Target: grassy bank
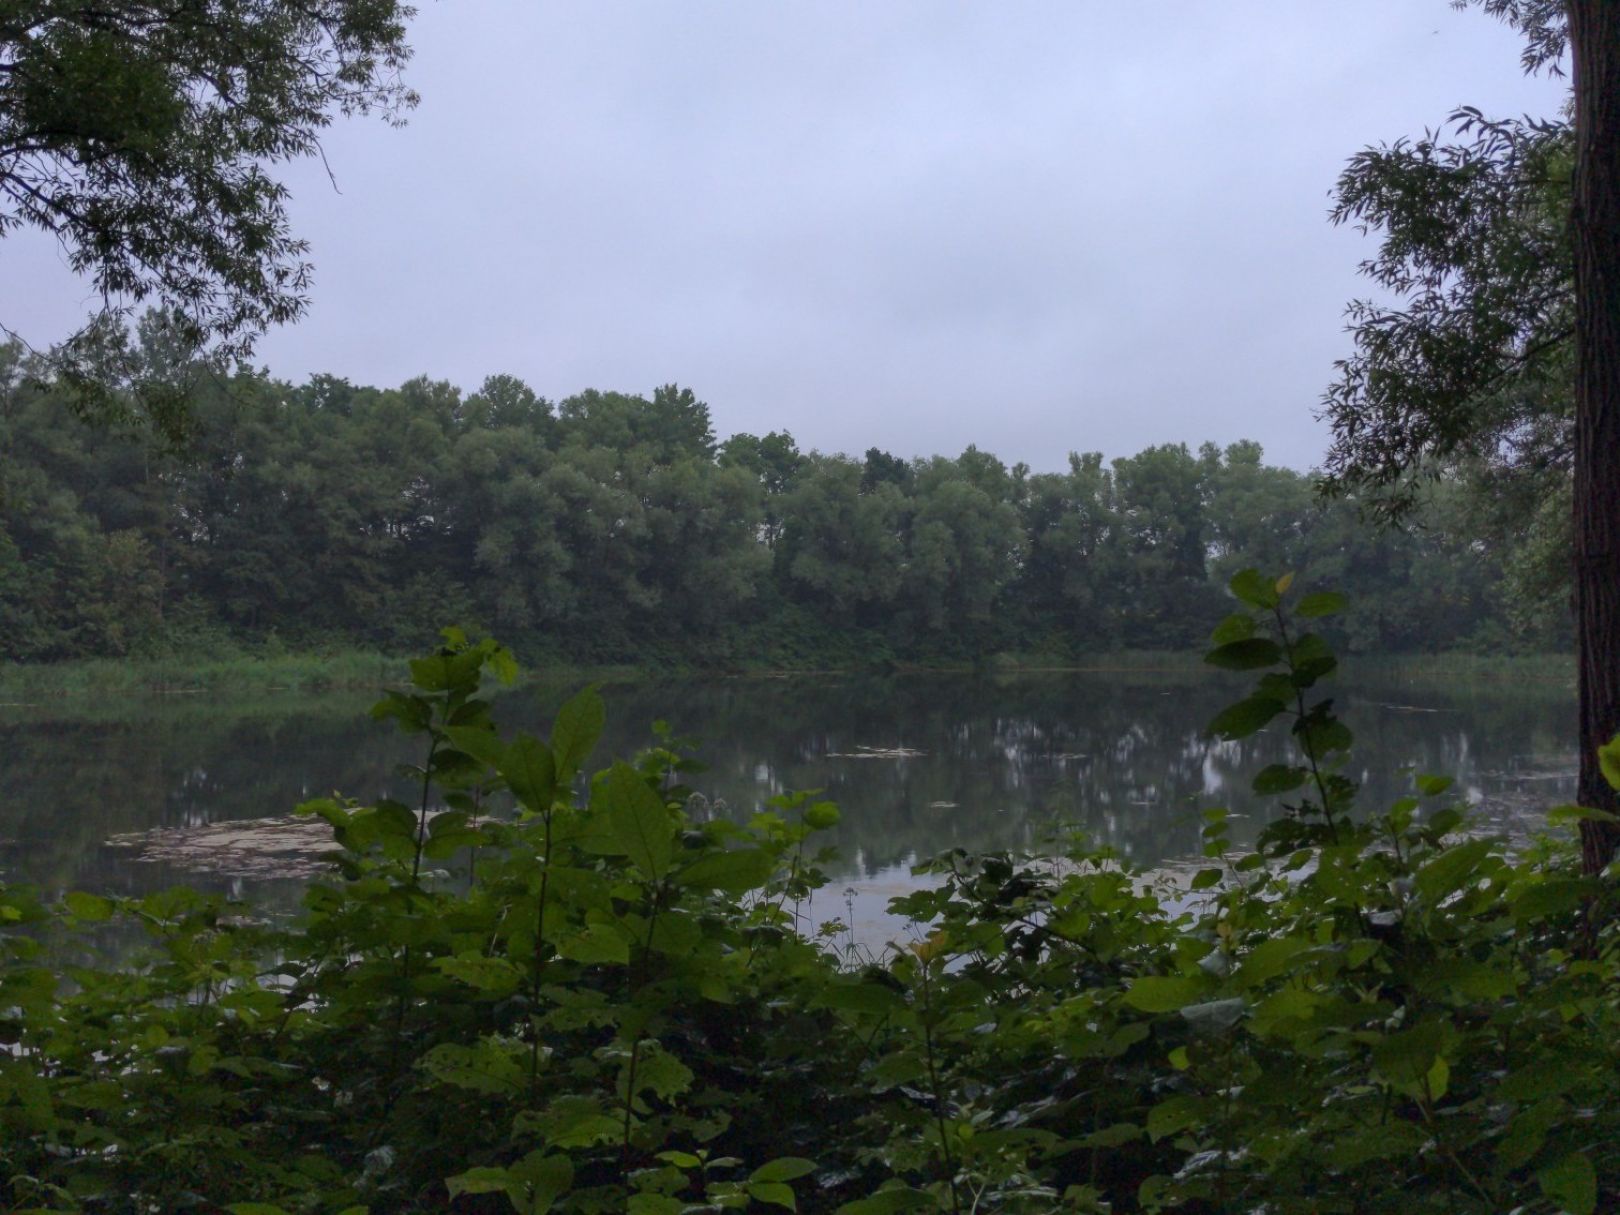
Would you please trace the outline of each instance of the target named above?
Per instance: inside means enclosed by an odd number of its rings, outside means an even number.
[[[306,692],[373,687],[403,678],[406,660],[376,652],[347,651],[325,654],[250,655],[78,660],[51,664],[7,664],[0,667],[0,704],[26,704],[43,700],[106,695],[139,694],[183,696],[219,690],[242,692]]]
[[[406,658],[376,651],[346,650],[337,652],[78,660],[54,664],[0,664],[0,708],[102,696],[142,695],[180,697],[227,691],[233,695],[303,694],[344,690],[369,691],[407,678]],[[1138,674],[1198,674],[1206,670],[1196,651],[1123,650],[1076,656],[1004,651],[973,661],[950,657],[935,661],[897,661],[888,656],[800,655],[783,662],[741,664],[727,660],[678,659],[672,654],[651,655],[641,663],[575,664],[552,655],[525,661],[526,673],[564,682],[611,681],[680,674],[735,674],[749,676],[834,673],[877,667],[895,672],[929,672],[1010,675],[1067,672]],[[1444,680],[1524,681],[1539,684],[1574,684],[1575,664],[1571,655],[1486,656],[1458,653],[1434,655],[1357,655],[1344,658],[1343,668],[1360,678],[1399,683]]]

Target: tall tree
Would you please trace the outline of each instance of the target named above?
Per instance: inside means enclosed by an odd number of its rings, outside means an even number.
[[[264,328],[303,313],[310,274],[306,244],[288,230],[285,187],[273,174],[275,164],[319,152],[321,131],[339,114],[379,112],[396,123],[416,99],[398,75],[408,58],[404,23],[414,11],[399,0],[100,0],[9,0],[0,6],[0,236],[21,227],[40,228],[60,241],[72,270],[88,276],[104,302],[101,315],[62,350],[63,369],[88,377],[94,371],[122,307],[145,301],[162,306],[177,336],[194,349],[212,342],[222,355],[245,355]]]
[[[1620,795],[1604,780],[1596,751],[1620,730],[1620,6],[1612,0],[1567,0],[1574,91],[1575,157],[1572,221],[1574,256],[1576,361],[1575,392],[1575,571],[1582,755],[1578,791],[1582,804],[1620,813]],[[1604,868],[1620,845],[1620,823],[1583,823],[1584,860],[1590,872]]]
[[[1620,730],[1620,7],[1611,0],[1456,0],[1454,7],[1479,6],[1525,34],[1524,67],[1554,70],[1568,50],[1573,88],[1569,122],[1493,122],[1471,109],[1453,117],[1467,144],[1446,146],[1434,139],[1362,153],[1340,181],[1338,217],[1383,229],[1384,247],[1364,268],[1380,285],[1404,297],[1404,307],[1353,306],[1351,316],[1358,348],[1324,402],[1336,436],[1327,467],[1337,486],[1400,486],[1426,459],[1472,445],[1489,453],[1517,443],[1567,451],[1573,477],[1572,514],[1581,755],[1578,794],[1584,805],[1620,813],[1620,798],[1603,778],[1596,751]],[[1595,873],[1620,849],[1620,824],[1589,821],[1582,828],[1584,862]],[[1569,424],[1560,428],[1549,383],[1568,387]],[[1396,509],[1409,505],[1411,495],[1395,492]]]

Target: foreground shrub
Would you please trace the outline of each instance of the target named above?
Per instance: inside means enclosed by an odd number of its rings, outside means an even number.
[[[690,759],[673,742],[583,777],[604,711],[590,690],[560,710],[548,739],[497,732],[480,682],[514,674],[510,654],[452,632],[374,712],[422,739],[419,803],[315,801],[299,809],[332,825],[339,880],[313,887],[296,928],[269,926],[220,898],[181,890],[124,901],[78,893],[49,908],[17,889],[0,890],[0,1195],[6,1211],[465,1212],[673,1212],[773,1207],[858,1214],[911,1210],[1280,1212],[1594,1212],[1619,1202],[1620,991],[1609,882],[1587,878],[1550,843],[1513,857],[1498,840],[1469,837],[1443,778],[1418,776],[1414,796],[1375,815],[1359,810],[1344,764],[1353,740],[1315,689],[1335,660],[1298,622],[1337,610],[1336,596],[1308,595],[1283,612],[1288,585],[1245,572],[1232,585],[1248,609],[1220,625],[1211,663],[1259,673],[1254,691],[1210,724],[1224,738],[1288,725],[1299,761],[1262,770],[1255,787],[1284,801],[1255,854],[1228,853],[1224,811],[1207,812],[1207,865],[1184,891],[1156,892],[1098,852],[1032,860],[950,853],[929,866],[939,883],[895,902],[920,925],[916,940],[860,966],[799,935],[796,908],[824,879],[811,840],[838,812],[804,794],[776,799],[745,826],[688,812]],[[152,943],[143,961],[117,968],[47,967],[48,954],[86,951],[104,920],[141,924]]]

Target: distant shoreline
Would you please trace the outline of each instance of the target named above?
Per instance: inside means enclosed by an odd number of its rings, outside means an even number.
[[[369,691],[406,682],[408,657],[361,650],[326,653],[83,659],[38,664],[0,663],[0,712],[111,694],[182,698],[220,693],[300,696],[345,691]],[[1181,675],[1205,673],[1201,651],[1114,651],[1070,658],[1043,654],[994,654],[975,662],[962,660],[856,663],[766,663],[750,666],[702,661],[586,664],[541,661],[523,665],[525,677],[574,682],[639,680],[677,677],[784,678],[861,674],[975,674],[987,677],[1062,674]],[[1420,680],[1449,677],[1574,683],[1574,655],[1544,654],[1501,656],[1459,652],[1436,654],[1372,654],[1347,657],[1343,662],[1361,675]]]

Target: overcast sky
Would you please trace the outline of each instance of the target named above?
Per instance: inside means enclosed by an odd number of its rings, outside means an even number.
[[[1326,446],[1315,403],[1348,345],[1341,317],[1369,242],[1326,223],[1330,189],[1346,158],[1363,145],[1420,132],[1466,102],[1503,115],[1552,112],[1563,85],[1521,76],[1513,31],[1441,0],[1003,0],[999,3],[896,0],[586,2],[582,0],[421,0],[410,80],[424,100],[403,131],[360,120],[334,128],[325,145],[338,192],[317,163],[291,168],[294,228],[312,241],[317,280],[306,320],[265,338],[256,360],[288,380],[321,371],[386,386],[423,373],[473,389],[488,373],[511,372],[553,400],[587,387],[641,392],[674,380],[710,403],[718,433],[788,429],[805,449],[955,454],[970,443],[1044,470],[1062,465],[1070,449],[1128,455],[1154,442],[1261,439],[1271,460],[1307,469]],[[62,336],[90,303],[49,242],[14,234],[0,244],[5,295],[31,305],[22,330],[37,343]]]

